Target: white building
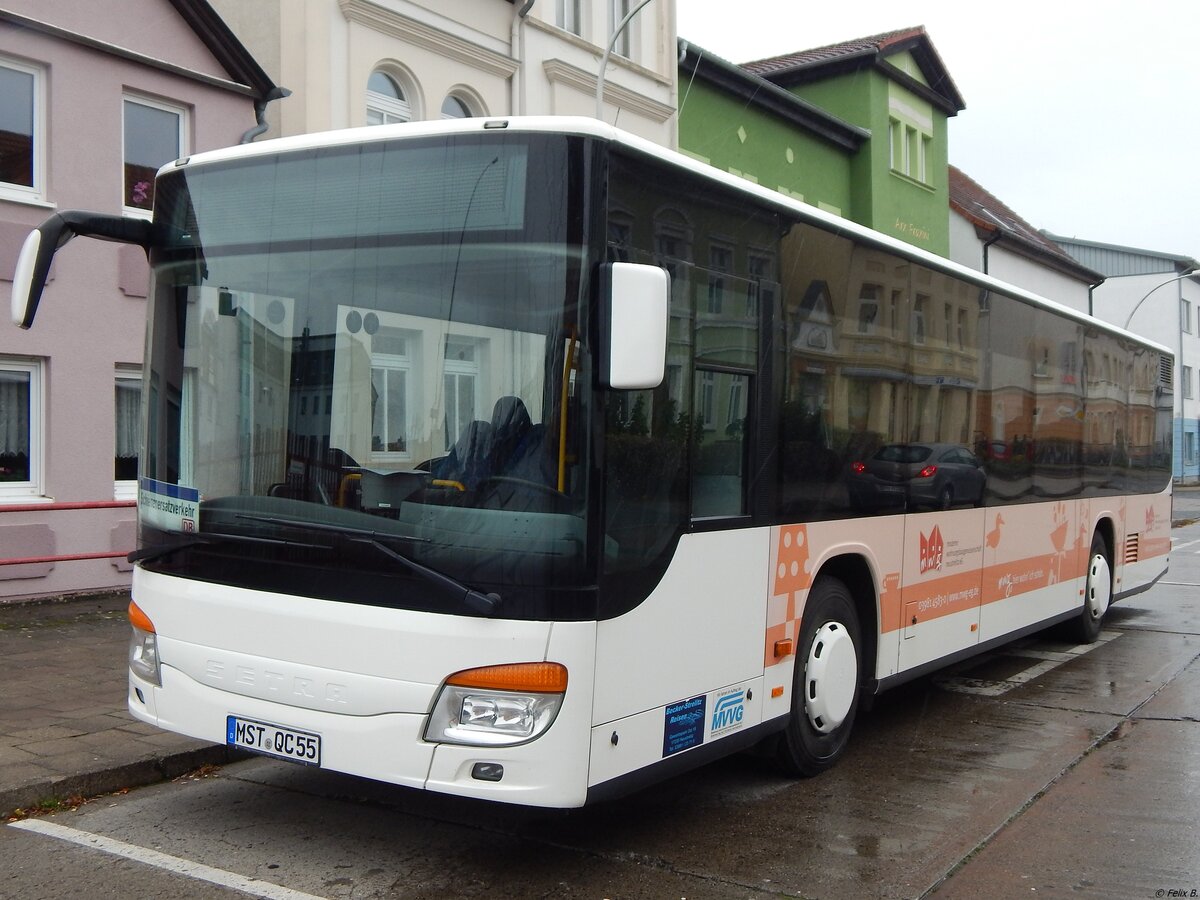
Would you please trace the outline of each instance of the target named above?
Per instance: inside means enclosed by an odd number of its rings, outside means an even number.
[[[1091,311],[1093,290],[1105,277],[1074,258],[1027,222],[1005,204],[954,166],[950,166],[948,173],[950,189],[950,257],[954,261],[1086,313]]]
[[[1083,264],[1104,273],[1105,281],[1094,293],[1094,315],[1165,345],[1174,351],[1176,358],[1174,377],[1174,478],[1178,483],[1200,482],[1200,400],[1197,396],[1197,369],[1200,365],[1200,329],[1197,324],[1200,302],[1200,262],[1192,258],[1167,253],[1046,235]]]
[[[282,104],[267,136],[300,134],[361,125],[466,116],[553,115],[595,115],[597,74],[613,28],[637,4],[630,0],[334,0],[213,0],[213,5],[279,84],[286,84],[294,95]],[[604,119],[664,146],[675,146],[677,77],[674,0],[654,0],[636,14],[620,35],[605,71]]]

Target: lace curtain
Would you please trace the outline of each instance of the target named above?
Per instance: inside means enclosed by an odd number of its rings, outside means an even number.
[[[30,449],[30,375],[26,372],[0,370],[0,454],[28,454]]]
[[[136,458],[139,454],[140,438],[141,382],[133,379],[118,378],[116,382],[115,409],[116,414],[115,433],[115,455],[119,458]]]

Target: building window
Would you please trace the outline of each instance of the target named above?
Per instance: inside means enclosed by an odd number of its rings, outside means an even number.
[[[581,8],[582,0],[556,0],[556,13],[555,24],[560,28],[576,35],[582,35],[582,12]]]
[[[445,445],[448,450],[453,447],[471,423],[479,418],[478,409],[480,365],[480,349],[477,343],[471,340],[447,337],[445,349],[444,387],[445,407]]]
[[[366,99],[366,121],[368,125],[378,125],[408,122],[413,118],[412,107],[404,91],[394,78],[380,71],[374,71],[368,80]]]
[[[879,314],[879,295],[881,288],[877,285],[863,284],[860,289],[857,325],[857,333],[862,334],[874,334]]]
[[[1184,432],[1183,437],[1183,448],[1184,464],[1188,466],[1195,466],[1197,461],[1196,446],[1196,433],[1192,432]]]
[[[114,459],[114,500],[137,499],[137,480],[139,472],[139,453],[141,437],[141,405],[142,389],[140,372],[133,368],[117,370],[115,378],[115,436]]]
[[[1193,396],[1193,368],[1184,364],[1181,368],[1182,392],[1182,396],[1186,399],[1191,399]]]
[[[915,344],[922,345],[926,343],[926,297],[918,295],[915,301],[913,313],[912,330],[912,339]]]
[[[708,286],[708,313],[719,315],[723,313],[725,308],[725,295],[729,286],[728,276],[733,266],[733,250],[727,247],[715,245],[710,246]]]
[[[41,495],[42,417],[42,368],[40,362],[0,357],[0,499],[18,499]]]
[[[148,211],[152,208],[155,176],[161,166],[183,156],[184,115],[183,110],[141,99],[133,99],[126,97],[123,104],[124,126],[124,190],[123,203],[127,211]]]
[[[928,185],[931,181],[929,161],[932,143],[932,137],[917,126],[892,118],[889,123],[889,149],[890,167],[893,171]]]
[[[609,34],[604,43],[606,47],[613,33],[623,20],[625,16],[629,14],[631,6],[631,0],[609,0],[610,11],[609,22]],[[634,26],[632,20],[621,32],[613,46],[613,53],[626,58],[631,58],[631,32]]]
[[[408,414],[412,407],[409,396],[413,363],[409,350],[409,339],[402,334],[392,331],[374,335],[372,341],[371,367],[372,389],[372,452],[377,458],[382,455],[384,459],[407,459],[411,453],[407,441],[411,431]]]
[[[441,107],[441,119],[455,119],[472,117],[473,114],[467,104],[460,98],[453,95],[449,95],[444,100]]]
[[[10,199],[41,199],[42,189],[41,159],[43,154],[42,141],[43,130],[40,93],[42,80],[40,70],[0,60],[0,195]]]
[[[1192,333],[1192,320],[1191,303],[1187,300],[1181,298],[1180,305],[1180,310],[1181,328],[1184,333]]]

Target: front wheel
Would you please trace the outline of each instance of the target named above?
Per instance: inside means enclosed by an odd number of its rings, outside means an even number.
[[[842,754],[847,744],[857,710],[860,679],[860,628],[852,596],[844,584],[835,578],[822,578],[813,585],[804,609],[796,659],[790,720],[778,741],[777,757],[780,765],[787,774],[808,777],[817,775],[831,767]]]

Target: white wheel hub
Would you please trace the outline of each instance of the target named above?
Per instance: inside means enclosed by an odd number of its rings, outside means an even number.
[[[1111,599],[1111,571],[1106,557],[1101,554],[1095,554],[1092,558],[1088,573],[1086,596],[1087,610],[1092,619],[1098,620],[1107,612]]]
[[[857,655],[853,640],[844,626],[838,622],[828,622],[819,628],[811,644],[805,669],[805,710],[811,724],[819,733],[830,733],[844,722],[852,707],[857,689]]]

